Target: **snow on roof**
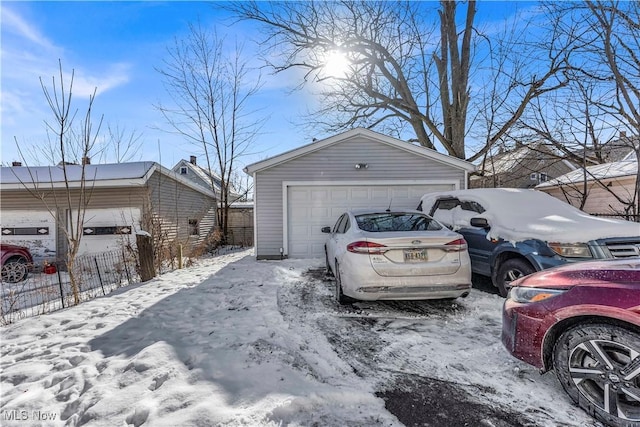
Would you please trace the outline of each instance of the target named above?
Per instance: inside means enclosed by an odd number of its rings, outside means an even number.
[[[530,151],[530,147],[524,146],[514,150],[508,151],[498,155],[494,156],[488,158],[484,165],[484,173],[486,175],[490,175],[502,173],[510,171],[524,159],[525,159]],[[483,168],[480,164],[479,169]]]
[[[634,159],[591,166],[586,168],[587,176],[587,181],[595,180],[610,179],[636,175],[638,168],[638,161]],[[570,172],[561,176],[538,185],[537,188],[546,187],[550,187],[573,183],[582,182],[584,178],[585,169],[581,168]]]
[[[4,167],[0,168],[0,179],[3,184],[38,183],[53,183],[65,181],[63,167],[60,165],[56,166],[34,166]],[[132,162],[128,163],[84,165],[85,180],[104,180],[137,179],[143,178],[155,164],[154,162]],[[80,181],[83,168],[81,165],[66,165],[67,179],[70,181]]]
[[[177,181],[192,189],[211,197],[215,197],[212,191],[201,186],[152,161],[133,162],[108,164],[84,165],[84,182],[94,187],[115,187],[144,185],[150,177],[156,171]],[[65,186],[65,180],[64,171],[61,165],[55,166],[34,166],[4,167],[0,168],[0,186],[3,190],[14,189],[22,189],[26,187],[49,188],[61,188]],[[71,188],[79,188],[82,181],[83,165],[66,165],[67,180]]]
[[[221,178],[215,172],[206,169],[196,164],[194,164],[189,161],[182,159],[174,169],[175,170],[181,166],[187,166],[195,173],[205,182],[210,183],[212,177],[213,179],[218,191],[221,185]]]
[[[429,193],[422,196],[422,209],[428,213],[437,199],[448,196],[479,203],[486,211],[472,216],[486,218],[491,226],[487,239],[502,239],[513,242],[535,239],[546,241],[559,241],[564,243],[581,242],[603,238],[640,236],[640,224],[632,222],[592,216],[552,196],[536,190],[503,188],[496,189],[476,189]],[[453,228],[460,228],[459,224]]]
[[[187,160],[183,159],[175,165],[173,169],[174,171],[179,172],[179,167],[187,167],[197,175],[198,175],[201,180],[209,185],[210,185],[212,177],[213,179],[215,188],[218,193],[220,192],[222,184],[220,175],[213,171],[193,163]],[[228,183],[230,193],[234,196],[239,196],[235,188],[232,183]]]
[[[484,176],[490,176],[510,172],[527,160],[535,161],[539,159],[552,160],[559,162],[561,161],[571,169],[575,169],[575,166],[565,159],[560,159],[558,153],[554,153],[552,148],[541,143],[532,143],[503,153],[488,157],[486,161],[477,168],[482,171]],[[532,153],[538,154],[534,157]]]
[[[236,201],[232,202],[229,206],[231,208],[235,208],[239,209],[246,208],[254,208],[254,202],[253,200],[249,200],[247,201]]]

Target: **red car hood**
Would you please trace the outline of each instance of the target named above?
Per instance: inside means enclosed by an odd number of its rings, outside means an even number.
[[[544,287],[568,287],[576,285],[636,285],[640,288],[640,258],[634,258],[630,259],[622,259],[606,261],[594,261],[573,263],[535,273],[513,282],[511,286]]]

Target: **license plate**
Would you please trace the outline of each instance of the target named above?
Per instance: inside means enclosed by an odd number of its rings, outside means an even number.
[[[427,261],[428,257],[427,256],[427,250],[425,249],[419,249],[415,250],[404,250],[404,261],[407,262],[422,262]]]

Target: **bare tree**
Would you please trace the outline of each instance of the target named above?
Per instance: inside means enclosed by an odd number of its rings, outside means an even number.
[[[73,82],[75,74],[73,70],[69,78],[67,87],[62,65],[60,60],[58,80],[54,75],[49,88],[40,77],[41,86],[48,105],[55,119],[51,121],[45,121],[50,149],[47,155],[53,159],[59,159],[58,167],[49,167],[49,177],[36,177],[27,165],[29,180],[22,180],[22,184],[29,193],[43,203],[58,225],[58,230],[64,234],[67,243],[65,260],[75,304],[80,303],[80,286],[75,266],[76,257],[79,251],[83,233],[85,214],[92,195],[95,176],[89,176],[87,172],[87,161],[95,146],[102,122],[102,117],[95,128],[91,117],[96,90],[90,95],[85,113],[78,126],[74,126],[78,110],[72,109]],[[60,169],[62,176],[62,187],[61,191],[54,186],[54,175]],[[18,144],[18,149],[23,160],[24,156]],[[42,186],[48,180],[50,188]]]
[[[118,125],[113,125],[109,124],[107,127],[107,132],[108,136],[105,140],[104,145],[105,143],[104,151],[108,158],[111,155],[116,163],[122,163],[130,161],[139,155],[143,142],[141,139],[143,135],[135,130],[136,129],[130,131],[125,128]]]
[[[469,116],[476,117],[478,113],[469,111],[473,96],[483,95],[469,84],[476,67],[473,49],[487,37],[479,37],[474,26],[477,2],[469,0],[464,11],[464,24],[459,28],[455,13],[463,9],[461,2],[441,1],[437,13],[429,2],[358,2],[354,1],[278,3],[236,2],[229,7],[240,19],[247,19],[264,24],[267,36],[263,44],[272,55],[267,62],[278,72],[294,68],[306,70],[305,81],[322,81],[326,83],[321,93],[323,106],[314,116],[314,126],[319,124],[329,131],[343,130],[357,125],[399,133],[410,127],[415,137],[410,139],[427,148],[436,148],[436,141],[452,156],[475,160],[504,136],[533,99],[566,83],[563,73],[567,68],[566,52],[553,43],[546,42],[528,46],[528,61],[535,59],[539,65],[538,69],[524,68],[510,81],[508,103],[495,98],[494,106],[503,110],[493,116],[493,125],[484,127],[489,133],[481,138],[484,143],[473,156],[468,156],[466,139],[470,129]],[[328,54],[339,51],[349,59],[349,72],[341,76],[329,76],[324,70]],[[532,47],[546,56],[532,57]],[[510,73],[507,69],[494,69],[494,73]],[[507,91],[497,87],[494,94]],[[509,52],[522,47],[514,44]]]
[[[165,86],[174,102],[174,106],[157,105],[173,131],[201,149],[206,159],[207,168],[219,176],[221,210],[218,210],[218,227],[224,239],[228,232],[229,205],[238,197],[231,184],[236,171],[238,159],[248,151],[265,120],[257,118],[249,103],[260,87],[261,81],[259,74],[249,66],[249,62],[243,57],[243,46],[236,42],[230,49],[231,54],[227,54],[225,39],[219,38],[214,31],[207,31],[199,24],[190,26],[190,33],[185,39],[177,40],[168,49],[168,56],[159,71],[164,80]],[[216,178],[211,174],[211,189],[216,193]]]
[[[626,146],[629,151],[634,150],[636,159],[640,158],[640,64],[640,7],[638,2],[620,2],[614,1],[596,2],[588,1],[580,2],[548,2],[545,6],[549,20],[555,29],[556,33],[569,39],[569,47],[573,52],[568,86],[561,91],[539,99],[528,115],[522,117],[517,129],[542,139],[553,145],[559,154],[583,167],[583,181],[578,187],[574,184],[568,189],[574,198],[579,197],[583,207],[589,195],[588,180],[607,192],[624,207],[622,214],[640,219],[638,204],[640,197],[640,169],[636,174],[636,185],[631,194],[618,194],[602,180],[589,173],[587,166],[610,162],[605,152],[613,146]]]

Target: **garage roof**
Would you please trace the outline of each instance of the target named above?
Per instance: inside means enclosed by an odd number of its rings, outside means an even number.
[[[363,128],[356,128],[340,134],[302,146],[297,148],[261,161],[249,165],[244,168],[245,173],[252,174],[282,164],[294,159],[336,144],[358,137],[362,137],[388,145],[405,151],[468,171],[475,171],[476,166],[469,162],[444,154],[438,152],[434,150],[422,147]]]
[[[84,165],[84,173],[85,187],[122,187],[141,186],[145,184],[155,171],[173,179],[201,193],[211,197],[215,197],[212,191],[201,186],[154,162],[148,161],[111,164],[98,164]],[[11,190],[37,187],[41,189],[64,188],[65,184],[64,170],[61,165],[55,166],[17,166],[0,168],[0,190]],[[83,166],[74,164],[65,167],[70,188],[81,188]]]

